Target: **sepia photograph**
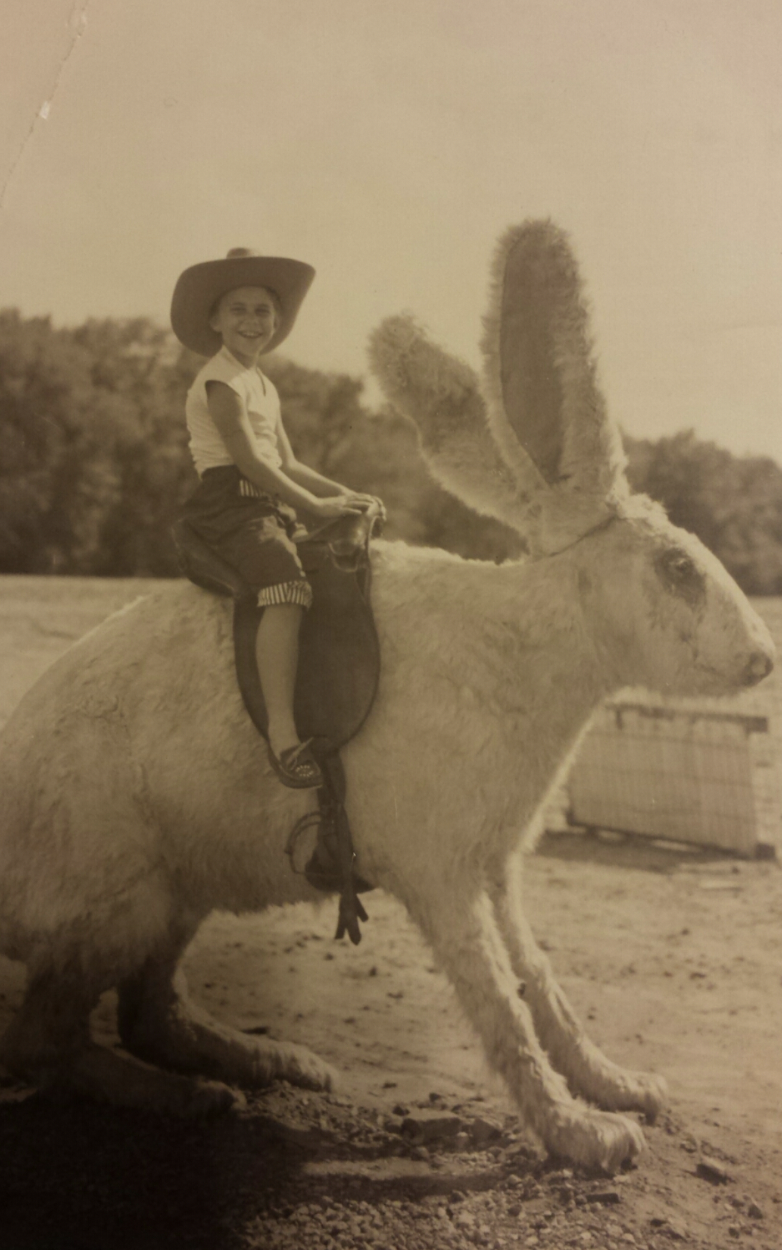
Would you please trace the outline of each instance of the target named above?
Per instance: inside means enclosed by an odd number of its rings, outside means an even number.
[[[777,0],[543,0],[6,0],[0,139],[0,1250],[767,1250],[782,1247],[782,217],[782,8]]]

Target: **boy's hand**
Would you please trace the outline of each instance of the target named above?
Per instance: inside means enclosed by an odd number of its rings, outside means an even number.
[[[382,500],[378,497],[358,492],[346,492],[346,496],[350,501],[351,505],[357,505],[361,512],[366,512],[371,508],[376,510],[378,518],[382,524],[387,518],[386,510]]]
[[[363,512],[372,507],[376,508],[382,520],[386,520],[386,510],[382,501],[379,497],[357,492],[351,492],[350,499],[359,501]]]
[[[316,516],[323,519],[337,518],[346,515],[358,515],[365,511],[370,504],[360,497],[352,494],[343,494],[319,499],[313,511]]]

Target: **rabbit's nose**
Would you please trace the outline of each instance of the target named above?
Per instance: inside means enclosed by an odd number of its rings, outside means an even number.
[[[772,671],[774,664],[772,656],[765,651],[758,651],[752,654],[744,669],[743,681],[746,686],[752,686],[759,683]]]

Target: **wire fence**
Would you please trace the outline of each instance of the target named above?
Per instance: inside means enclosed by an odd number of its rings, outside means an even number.
[[[748,856],[755,854],[758,843],[776,843],[780,817],[775,773],[770,757],[769,719],[764,716],[612,700],[602,708],[591,725],[568,778],[568,821],[575,825],[714,847]]]

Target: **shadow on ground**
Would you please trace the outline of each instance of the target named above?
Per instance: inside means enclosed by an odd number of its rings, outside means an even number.
[[[661,843],[655,840],[605,831],[574,830],[573,832],[559,831],[545,835],[536,850],[536,854],[548,859],[557,859],[567,862],[581,862],[622,869],[637,869],[660,873],[672,873],[682,868],[697,868],[729,873],[734,865],[751,862],[715,848],[707,848],[674,843]]]

